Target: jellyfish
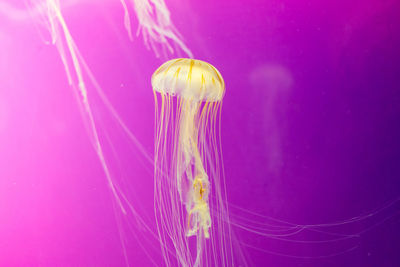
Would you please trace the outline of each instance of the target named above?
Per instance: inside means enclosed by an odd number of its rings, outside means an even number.
[[[225,93],[225,83],[219,71],[209,63],[199,60],[180,58],[168,61],[160,66],[154,73],[151,80],[155,101],[155,154],[154,163],[155,193],[155,212],[159,236],[165,247],[170,241],[176,252],[176,258],[182,266],[200,266],[212,265],[218,262],[224,265],[231,261],[232,253],[231,235],[228,221],[229,217],[226,205],[226,194],[222,161],[220,130],[220,121],[222,101]],[[194,253],[190,252],[191,244],[189,239],[193,236],[197,236]],[[164,257],[167,265],[171,265],[168,253],[164,248]],[[209,256],[214,254],[214,257],[202,257],[203,252]],[[214,261],[207,264],[208,259]]]

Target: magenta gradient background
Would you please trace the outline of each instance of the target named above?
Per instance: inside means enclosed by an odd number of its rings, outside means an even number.
[[[227,86],[222,116],[222,143],[229,200],[233,204],[249,210],[298,224],[317,224],[345,220],[380,208],[400,196],[400,67],[400,24],[398,18],[400,7],[399,1],[275,1],[187,1],[167,0],[166,4],[171,12],[172,19],[196,58],[210,62],[221,71]],[[0,266],[125,266],[117,223],[120,215],[115,209],[101,166],[88,138],[74,94],[68,84],[62,63],[55,47],[44,43],[49,37],[45,29],[29,20],[13,21],[2,11],[0,17]],[[62,10],[78,47],[105,92],[121,116],[149,153],[153,155],[154,102],[150,82],[151,74],[165,59],[156,59],[153,52],[146,50],[141,36],[130,42],[123,26],[123,12],[119,1],[75,1]],[[234,228],[240,240],[265,252],[244,247],[251,266],[400,266],[400,231],[399,202],[368,220],[341,230],[354,233],[366,230],[359,238],[340,243],[330,243],[319,246],[280,241],[247,233]],[[89,96],[102,140],[111,139],[117,154],[106,144],[105,151],[113,173],[153,228],[153,181],[151,167],[112,120],[107,110],[89,85]],[[136,240],[126,231],[128,257],[133,266],[151,265],[139,245],[158,247],[154,240],[148,243]],[[316,258],[348,249],[358,246],[348,253],[326,258]],[[19,1],[6,1],[12,6],[26,9]],[[135,224],[131,216],[122,220],[124,225]],[[274,255],[274,253],[308,257],[312,259]],[[161,257],[153,252],[154,260],[162,265]],[[233,208],[233,215],[246,215]]]

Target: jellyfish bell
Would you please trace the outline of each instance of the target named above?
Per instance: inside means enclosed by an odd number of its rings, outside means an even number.
[[[154,90],[164,94],[176,95],[182,98],[194,101],[208,101],[210,102],[221,101],[225,92],[225,83],[220,73],[215,67],[208,63],[200,60],[181,58],[168,61],[161,65],[154,73],[151,80],[152,84]]]
[[[219,71],[209,63],[199,60],[179,58],[171,60],[161,65],[154,73],[151,80],[155,98],[155,167],[154,171],[155,187],[155,207],[158,230],[161,241],[170,240],[175,248],[178,261],[184,266],[213,265],[212,263],[206,264],[201,257],[206,246],[204,240],[210,240],[211,247],[210,251],[221,259],[221,263],[227,259],[226,254],[230,245],[221,245],[225,240],[229,240],[229,226],[223,226],[229,219],[224,205],[226,201],[224,193],[222,159],[220,144],[220,128],[219,120],[222,101],[225,91],[225,83]],[[188,240],[190,236],[197,236],[195,262],[191,257]],[[164,256],[169,253],[164,252]]]

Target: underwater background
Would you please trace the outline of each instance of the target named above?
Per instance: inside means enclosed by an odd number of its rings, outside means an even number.
[[[223,103],[221,129],[226,184],[232,228],[250,266],[400,266],[400,66],[400,21],[400,1],[391,0],[351,1],[214,0],[189,1],[165,0],[172,21],[195,58],[210,62],[221,72],[227,86]],[[154,99],[150,81],[152,73],[167,59],[190,56],[174,43],[172,53],[158,46],[159,56],[144,41],[142,32],[135,36],[138,23],[131,9],[133,40],[129,39],[124,24],[124,9],[119,1],[74,0],[61,2],[61,10],[79,52],[109,101],[135,137],[137,142],[127,135],[97,92],[89,74],[84,74],[93,115],[111,175],[137,211],[123,215],[116,203],[93,145],[87,122],[82,116],[85,111],[68,82],[65,66],[38,11],[34,11],[36,2],[4,0],[0,5],[0,266],[164,266],[159,243],[138,218],[139,215],[150,229],[155,229],[153,199],[153,167],[147,155],[152,159],[154,146]]]

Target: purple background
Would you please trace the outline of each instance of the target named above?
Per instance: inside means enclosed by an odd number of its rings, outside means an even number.
[[[195,57],[210,62],[220,70],[226,82],[226,92],[222,115],[222,144],[229,200],[232,205],[299,225],[332,223],[371,213],[370,217],[353,224],[327,229],[348,234],[361,233],[359,237],[342,241],[317,244],[281,241],[234,228],[239,238],[254,249],[244,246],[251,266],[400,266],[399,202],[395,201],[400,195],[400,77],[400,23],[397,17],[400,12],[399,1],[244,1],[166,1],[173,20]],[[0,266],[121,266],[125,264],[119,229],[125,229],[128,259],[133,266],[147,266],[151,264],[140,246],[144,245],[156,262],[162,264],[156,241],[144,242],[145,231],[135,240],[135,222],[132,216],[122,216],[115,208],[100,164],[86,132],[74,94],[68,84],[62,63],[55,47],[44,43],[49,37],[45,29],[29,20],[14,21],[4,12],[0,12]],[[154,103],[150,82],[151,73],[163,62],[146,49],[140,36],[131,43],[123,27],[123,12],[119,1],[76,1],[62,10],[77,45],[106,94],[128,126],[152,156],[153,151]],[[107,110],[89,85],[89,95],[102,140],[112,140],[113,147],[106,144],[105,151],[114,175],[148,224],[154,229],[152,168],[111,118]],[[328,237],[307,232],[295,240],[328,240]],[[232,216],[249,216],[239,209],[231,208]],[[16,1],[5,1],[14,7],[26,9],[24,5]]]

